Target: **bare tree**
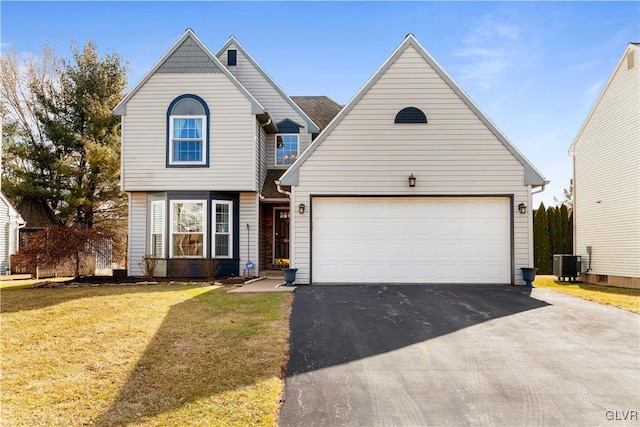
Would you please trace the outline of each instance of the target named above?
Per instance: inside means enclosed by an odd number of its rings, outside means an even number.
[[[47,201],[55,211],[63,197],[49,188],[59,188],[58,169],[54,148],[47,140],[42,124],[37,117],[39,106],[33,91],[54,87],[54,83],[60,77],[60,64],[51,48],[45,47],[40,55],[20,55],[14,51],[6,52],[0,59],[0,107],[2,111],[3,130],[2,141],[4,156],[3,180],[5,192],[16,202],[18,198],[26,196]]]

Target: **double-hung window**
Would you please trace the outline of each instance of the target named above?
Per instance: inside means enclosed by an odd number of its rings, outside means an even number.
[[[202,99],[194,95],[182,95],[172,102],[168,111],[168,117],[167,166],[208,166],[208,134],[209,112],[207,105]]]
[[[292,164],[297,159],[299,152],[299,147],[298,134],[276,134],[276,145],[275,150],[276,158],[275,162],[276,166],[287,166]]]
[[[205,116],[171,116],[171,140],[170,144],[171,156],[171,164],[204,164],[204,136],[205,130],[204,128]]]
[[[172,258],[185,257],[205,257],[206,239],[206,201],[202,200],[190,200],[186,201],[175,200],[171,202],[171,234],[170,255]]]
[[[231,258],[233,253],[232,250],[232,221],[233,217],[232,206],[233,206],[231,201],[224,201],[214,200],[212,203],[212,209],[214,217],[213,232],[213,247],[214,257],[219,258]]]

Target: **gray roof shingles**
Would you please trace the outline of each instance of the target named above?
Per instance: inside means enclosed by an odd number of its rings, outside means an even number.
[[[277,187],[275,183],[286,170],[280,169],[269,169],[267,173],[263,187],[261,192],[263,197],[267,199],[283,199],[283,201],[289,200],[287,196],[277,191]],[[287,191],[289,188],[287,186]]]

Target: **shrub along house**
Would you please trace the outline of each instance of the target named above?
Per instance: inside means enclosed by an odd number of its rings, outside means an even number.
[[[122,186],[129,195],[129,274],[142,275],[138,263],[145,255],[160,258],[157,275],[201,275],[201,259],[217,258],[222,266],[221,274],[243,274],[250,260],[255,272],[290,266],[299,268],[297,283],[363,282],[522,283],[519,267],[530,267],[533,261],[531,203],[531,191],[547,182],[410,35],[343,109],[325,97],[288,97],[233,37],[215,54],[208,50],[189,29],[113,111],[122,118]]]

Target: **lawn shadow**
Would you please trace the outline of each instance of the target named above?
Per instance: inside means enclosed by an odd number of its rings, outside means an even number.
[[[171,292],[177,290],[176,286],[192,286],[190,285],[173,285],[169,286],[161,285],[151,285],[142,284],[138,285],[131,285],[113,286],[109,285],[101,286],[68,287],[50,288],[16,288],[0,291],[0,313],[13,313],[23,311],[43,309],[52,306],[84,298],[102,297],[140,293],[159,292]]]
[[[531,297],[531,288],[494,285],[355,285],[351,286],[329,286],[299,287],[296,291],[291,317],[291,334],[290,357],[286,371],[288,377],[392,351],[492,320],[549,305],[545,302]]]
[[[286,335],[277,323],[282,321],[273,317],[273,299],[279,301],[277,294],[261,295],[226,295],[227,289],[217,289],[199,295],[171,307],[160,326],[108,409],[101,414],[92,424],[97,427],[123,425],[139,422],[189,405],[197,400],[258,383],[262,380],[281,377],[286,359]]]
[[[579,282],[570,283],[562,282],[555,282],[561,285],[566,284],[574,284],[578,285],[581,289],[598,292],[617,295],[640,296],[640,289],[632,288],[627,288],[611,286],[603,285],[596,285],[587,283]]]

